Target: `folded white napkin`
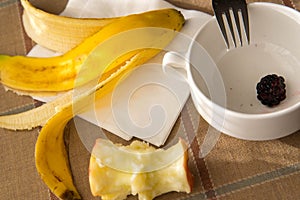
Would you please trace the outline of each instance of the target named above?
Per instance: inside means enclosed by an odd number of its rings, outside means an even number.
[[[95,103],[95,109],[79,115],[82,118],[109,131],[125,140],[129,140],[133,137],[140,138],[157,146],[163,145],[172,129],[189,95],[189,88],[186,83],[175,79],[164,74],[161,67],[161,58],[157,58],[155,62],[151,61],[144,65],[138,68],[132,73],[119,85],[114,93],[106,95],[104,98]],[[164,8],[175,8],[181,11],[187,21],[181,33],[191,38],[201,26],[211,18],[211,16],[202,12],[182,9],[174,6],[162,0],[69,0],[65,10],[60,15],[75,17],[96,17],[94,18],[124,16],[130,14],[137,13]],[[29,52],[28,56],[47,57],[54,56],[59,54],[37,45]],[[175,38],[168,48],[176,51],[186,52],[189,45],[188,41],[183,43],[179,38]],[[46,98],[35,97],[37,100],[48,101],[56,97]]]

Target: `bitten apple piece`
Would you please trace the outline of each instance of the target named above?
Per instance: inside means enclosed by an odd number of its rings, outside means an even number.
[[[124,200],[129,194],[138,195],[139,200],[151,200],[159,195],[173,191],[190,193],[192,189],[193,178],[188,166],[188,156],[186,143],[180,139],[178,143],[166,150],[162,149],[156,149],[145,142],[137,141],[133,141],[129,146],[125,146],[114,144],[110,141],[102,139],[98,139],[93,149],[90,161],[89,172],[89,179],[91,191],[94,196],[100,196],[104,200]],[[128,168],[127,162],[130,161],[133,166]],[[107,157],[107,152],[111,152],[111,157]]]

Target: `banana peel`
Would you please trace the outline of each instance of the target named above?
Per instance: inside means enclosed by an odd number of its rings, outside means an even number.
[[[38,44],[53,51],[58,52],[64,53],[75,47],[84,41],[84,39],[91,36],[108,24],[119,18],[120,17],[110,18],[76,18],[61,16],[49,13],[35,7],[27,0],[20,0],[24,10],[22,17],[24,29],[29,37]]]
[[[167,9],[165,10],[147,12],[144,16],[144,18],[150,18],[143,23],[139,19],[140,26],[146,26],[142,29],[133,29],[133,30],[117,34],[111,37],[116,39],[105,40],[101,45],[98,45],[96,53],[93,54],[96,61],[93,63],[85,63],[81,72],[87,71],[89,73],[80,73],[81,76],[74,80],[74,84],[79,84],[87,80],[86,77],[91,77],[88,79],[92,79],[102,73],[102,77],[98,80],[102,81],[126,65],[126,63],[136,56],[140,52],[144,52],[137,57],[138,62],[132,62],[136,65],[141,65],[156,55],[173,39],[176,34],[176,31],[180,30],[184,23],[184,18],[178,11],[171,9]],[[8,129],[16,130],[31,129],[38,126],[43,126],[47,120],[51,117],[62,107],[72,100],[73,96],[74,96],[72,91],[70,91],[53,101],[32,110],[14,115],[0,116],[0,127]],[[163,15],[167,15],[164,19],[165,21],[162,26],[170,27],[168,29],[152,28],[147,28],[147,21],[157,19],[155,16],[159,14],[161,11]],[[119,23],[113,23],[109,26],[117,25],[122,22],[124,18],[121,18]],[[2,70],[3,66],[0,65],[1,77],[3,76]],[[38,58],[28,58],[33,60],[40,62]],[[138,15],[135,15],[134,19],[143,14]],[[143,41],[148,41],[146,45]],[[90,58],[85,62],[90,62]],[[107,31],[103,33],[109,34]],[[29,70],[31,74],[33,70]],[[2,57],[0,55],[0,62]],[[155,22],[158,24],[161,22]],[[92,69],[91,66],[95,66]]]
[[[111,39],[112,36],[116,36],[122,32],[149,27],[153,27],[169,29],[177,31],[184,25],[184,18],[180,12],[174,9],[164,9],[160,10],[155,10],[139,14],[135,14],[119,18],[113,22],[105,26],[99,31],[93,35],[87,38],[80,44],[63,55],[47,58],[41,58],[21,56],[12,56],[0,55],[0,79],[2,83],[12,89],[36,92],[42,92],[40,91],[51,92],[66,91],[74,88],[76,81],[76,86],[80,86],[92,80],[89,76],[78,79],[76,80],[78,74],[83,64],[88,56],[94,49],[97,45]],[[109,66],[97,66],[98,70],[102,70],[104,72],[115,67],[115,63],[113,63]],[[109,46],[106,50],[111,52],[113,55],[114,46]],[[117,61],[120,63],[125,62],[129,58],[125,56],[122,56],[123,60]],[[104,51],[102,57],[108,56]],[[122,44],[115,44],[122,48]],[[150,44],[146,44],[146,47],[152,46]],[[149,34],[147,38],[152,38]]]
[[[176,31],[180,31],[184,23],[184,19],[179,11],[172,9],[164,9],[120,18],[102,28],[99,32],[88,38],[78,46],[61,56],[50,58],[34,58],[19,56],[0,56],[0,62],[1,82],[10,87],[23,90],[36,91],[51,91],[66,90],[76,88],[50,103],[45,104],[40,107],[20,114],[0,117],[0,126],[10,129],[28,129],[43,125],[37,140],[35,152],[36,168],[42,179],[52,192],[61,199],[80,199],[80,195],[73,183],[71,171],[69,167],[68,155],[64,141],[64,129],[67,122],[75,116],[91,108],[91,102],[100,98],[115,88],[119,80],[133,69],[144,63],[159,53],[176,36]],[[85,90],[79,90],[80,92],[76,94],[73,92],[84,85],[92,80],[96,80],[95,85]],[[124,31],[129,31],[125,36],[129,36],[125,42],[123,37],[120,37]],[[146,31],[150,26],[152,31]],[[100,73],[102,76],[98,77]]]

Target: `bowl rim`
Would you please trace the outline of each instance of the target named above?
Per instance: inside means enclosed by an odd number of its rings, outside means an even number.
[[[195,88],[197,90],[197,94],[195,95],[200,95],[199,97],[203,100],[206,105],[210,105],[211,103],[211,108],[215,107],[218,110],[223,110],[224,115],[228,115],[229,114],[236,117],[252,119],[263,119],[273,117],[277,117],[282,116],[289,113],[300,110],[300,101],[293,104],[292,105],[282,109],[266,113],[248,113],[240,112],[221,106],[208,98],[204,95],[196,84],[193,78],[191,71],[191,66],[189,63],[188,71],[190,78],[194,87],[191,92],[194,92]],[[267,8],[268,9],[273,7],[277,7],[279,9],[289,12],[293,14],[291,18],[296,16],[299,17],[299,22],[300,20],[300,12],[296,10],[286,6],[274,3],[268,2],[251,2],[253,3],[248,3],[248,6],[252,7],[263,6]],[[207,24],[212,22],[216,20],[216,16],[214,16],[210,19],[202,26],[200,28],[195,34],[192,39],[193,42],[190,45],[188,55],[190,61],[192,47],[198,42],[195,42],[200,33]]]

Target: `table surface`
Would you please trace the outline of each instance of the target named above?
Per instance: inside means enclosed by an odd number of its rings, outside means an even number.
[[[183,135],[190,141],[189,158],[189,166],[195,178],[192,194],[177,193],[173,192],[159,197],[156,199],[235,199],[239,200],[244,199],[292,199],[300,199],[300,131],[283,138],[275,140],[259,142],[239,140],[222,134],[212,151],[204,158],[199,157],[199,148],[208,129],[208,124],[196,113],[192,103],[189,99],[179,117],[174,129],[183,129]],[[0,129],[0,200],[10,200],[55,199],[38,175],[35,166],[34,154],[35,144],[40,128],[29,131],[12,131]],[[22,8],[18,0],[0,0],[0,54],[17,55],[25,55],[35,44],[26,34],[22,26]],[[90,154],[81,142],[77,134],[74,119],[67,126],[66,133],[68,133],[70,161],[75,183],[84,199],[99,199],[92,196],[89,189],[88,180],[88,165]],[[7,91],[0,85],[0,114],[21,112],[39,106],[38,102],[27,96],[19,96],[11,91]],[[173,4],[185,8],[198,10],[212,14],[211,2],[207,0],[168,0]],[[67,0],[54,0],[50,1],[44,0],[30,1],[38,7],[53,13],[60,13],[66,4]],[[300,7],[300,0],[275,0],[270,2],[287,5],[296,9]],[[136,199],[136,197],[130,197],[127,199]]]

